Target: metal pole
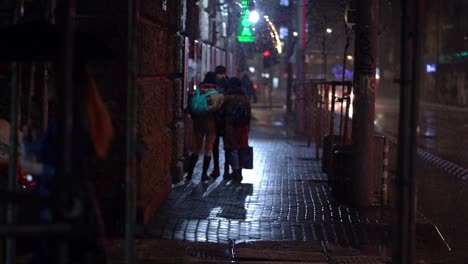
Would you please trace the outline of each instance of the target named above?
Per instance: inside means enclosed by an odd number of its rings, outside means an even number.
[[[341,107],[341,113],[343,113],[344,103],[346,102],[347,106],[349,105],[349,101],[347,101],[348,87],[345,83],[345,73],[346,67],[347,51],[349,47],[349,43],[350,39],[349,34],[349,30],[345,23],[344,28],[345,28],[346,40],[343,57],[343,61],[342,80],[342,86]],[[340,134],[342,130],[343,131],[343,135],[341,139],[341,144],[346,144],[347,137],[346,133],[348,129],[343,129],[344,124],[347,123],[348,115],[347,110],[346,113],[341,119],[340,122]]]
[[[356,177],[353,182],[353,197],[351,202],[356,206],[362,206],[366,207],[371,205],[373,189],[374,159],[374,138],[375,100],[376,78],[375,80],[377,45],[378,18],[379,10],[379,1],[371,0],[362,0],[356,2],[357,18],[355,40],[355,63],[354,86],[354,113],[352,121],[352,143],[354,155],[353,167]]]
[[[292,64],[289,60],[289,56],[286,56],[287,62],[287,80],[286,99],[286,109],[287,113],[291,113],[292,111],[291,94],[292,96]]]
[[[322,77],[326,82],[327,78],[327,58],[326,41],[326,33],[323,33],[322,50],[323,54],[323,66],[322,64],[323,77]]]
[[[293,69],[291,61],[291,56],[293,55],[296,43],[298,39],[291,34],[288,34],[287,50],[285,58],[286,66],[287,78],[286,99],[286,112],[291,114],[292,110],[292,101],[291,95],[292,97],[293,73]],[[288,11],[291,16],[292,15],[293,9],[291,4],[288,8]],[[293,22],[292,20],[288,20],[289,25],[289,28],[293,28]]]
[[[409,242],[408,263],[415,263],[416,261],[415,257],[416,253],[416,224],[417,202],[417,189],[415,167],[416,160],[417,138],[418,112],[419,106],[419,87],[420,77],[421,47],[420,48],[421,41],[420,39],[422,26],[421,15],[421,2],[425,0],[414,0],[412,14],[413,12],[413,45],[412,50],[413,54],[412,71],[413,86],[411,90],[410,107],[411,107],[410,120],[410,135],[411,159],[409,160],[411,165],[408,177],[409,177]]]
[[[402,264],[406,263],[405,257],[407,253],[408,216],[407,214],[408,210],[406,202],[408,190],[407,173],[409,167],[407,161],[409,150],[409,145],[407,141],[409,137],[407,128],[408,120],[407,111],[408,113],[409,102],[405,102],[410,98],[407,94],[408,90],[406,86],[407,74],[407,59],[408,53],[407,46],[408,42],[407,27],[406,23],[408,14],[406,0],[401,0],[401,53],[400,62],[401,66],[400,71],[400,98],[399,121],[398,157],[397,180],[396,179],[397,191],[396,201],[397,213],[397,221],[394,229],[396,229],[393,248],[393,262]]]
[[[401,22],[401,54],[400,93],[399,134],[398,142],[397,195],[397,209],[398,215],[394,240],[393,263],[415,263],[415,245],[416,191],[415,166],[416,144],[417,139],[416,132],[419,102],[418,97],[419,71],[419,44],[420,0],[402,1],[401,6],[402,21]],[[409,6],[413,12],[410,19],[409,12]],[[408,35],[412,33],[411,39]]]
[[[306,0],[296,0],[297,16],[297,20],[298,40],[296,43],[296,98],[303,98],[303,86],[298,84],[304,82],[304,53],[306,41],[305,30],[305,12]],[[296,107],[296,111],[298,131],[303,131],[304,123],[303,125],[304,105],[304,100],[299,100]]]
[[[349,116],[349,112],[351,101],[352,83],[349,83],[345,86],[347,87],[346,91],[346,106],[345,111],[344,126],[344,130],[343,132],[344,136],[343,140],[343,144],[347,144],[348,142],[348,127],[349,119],[348,121]],[[343,103],[345,100],[345,99],[343,99]]]
[[[306,16],[307,0],[302,0],[302,4],[299,6],[298,15],[301,19],[300,30],[300,35],[299,33],[300,39],[300,46],[301,44],[300,53],[300,60],[301,72],[299,72],[300,80],[302,83],[304,80],[305,74],[304,65],[304,61],[306,46],[306,36],[307,38],[306,31],[306,23],[307,25]]]
[[[125,191],[126,195],[125,210],[125,263],[129,264],[134,263],[135,258],[134,253],[134,232],[135,210],[135,169],[136,165],[135,148],[135,139],[136,135],[135,130],[135,100],[136,96],[135,87],[135,41],[136,11],[136,5],[135,0],[128,0],[128,38],[127,43],[128,47],[127,54],[128,61],[127,82],[127,103],[126,146],[126,186]]]
[[[36,93],[36,89],[35,85],[36,79],[36,63],[32,62],[30,68],[30,85],[28,97],[27,116],[26,125],[28,130],[32,128],[32,119],[31,115],[33,110],[32,111],[33,100],[34,102],[34,97]]]
[[[19,105],[18,98],[19,100],[18,83],[18,64],[14,61],[11,65],[12,68],[10,90],[10,117],[11,121],[10,134],[9,159],[9,164],[8,183],[7,190],[10,192],[15,192],[17,188],[17,175],[18,153],[18,111]],[[5,254],[6,260],[6,264],[14,264],[16,255],[15,240],[12,236],[6,239],[6,250]],[[12,201],[7,201],[6,222],[7,225],[11,225],[15,224],[15,215],[16,207]]]
[[[9,161],[7,185],[7,191],[15,192],[17,188],[17,177],[18,155],[18,130],[19,126],[18,122],[19,114],[19,74],[19,66],[17,62],[12,62],[11,65],[10,101],[10,117],[11,121],[10,132]],[[11,264],[15,263],[16,251],[16,241],[12,236],[6,239],[5,250],[5,258],[6,264]],[[11,201],[6,202],[6,224],[15,224],[16,212],[16,205]],[[20,11],[15,9],[13,17],[13,25],[18,22]],[[21,3],[20,5],[18,9],[21,9]]]
[[[43,66],[43,73],[42,71],[43,76],[43,80],[42,101],[42,105],[41,107],[42,111],[41,130],[43,131],[47,128],[48,122],[48,113],[49,111],[48,104],[49,90],[48,92],[49,86],[49,68],[47,63],[44,63]]]
[[[60,6],[58,6],[58,20],[59,38],[60,44],[59,49],[59,54],[56,67],[57,73],[57,90],[56,88],[58,103],[58,126],[60,133],[59,145],[57,174],[61,178],[63,178],[70,174],[71,168],[70,146],[71,144],[71,127],[73,99],[73,69],[74,29],[73,21],[74,9],[72,0],[63,0]]]
[[[57,11],[57,21],[59,37],[59,54],[56,65],[57,75],[57,80],[56,87],[58,104],[57,111],[58,115],[57,122],[59,132],[58,136],[57,171],[55,182],[59,187],[54,190],[57,200],[58,206],[65,206],[71,197],[70,186],[69,182],[71,171],[71,141],[73,114],[73,72],[74,58],[73,54],[74,50],[74,30],[75,0],[63,0],[58,2]],[[59,263],[68,263],[69,247],[67,240],[63,239],[58,241],[57,256]]]

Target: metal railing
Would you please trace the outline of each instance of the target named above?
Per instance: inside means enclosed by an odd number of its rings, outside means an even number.
[[[296,91],[302,91],[301,95],[297,97],[296,101],[303,101],[303,109],[295,109],[303,112],[302,118],[297,121],[303,124],[297,126],[305,128],[301,132],[306,136],[308,147],[313,142],[315,146],[315,155],[316,159],[320,159],[320,154],[319,150],[323,145],[323,140],[326,135],[336,134],[339,142],[335,142],[335,138],[333,136],[330,146],[330,153],[333,143],[348,144],[350,131],[349,127],[352,87],[352,81],[347,81],[343,82],[339,81],[326,81],[322,79],[312,79],[308,81],[294,84],[296,85]],[[339,122],[335,121],[337,113],[339,116]],[[335,104],[339,103],[339,111]],[[296,105],[302,105],[297,102]],[[297,87],[303,88],[298,90]]]

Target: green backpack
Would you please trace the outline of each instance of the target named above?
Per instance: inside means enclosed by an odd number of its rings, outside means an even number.
[[[217,91],[213,90],[203,94],[200,94],[199,88],[195,90],[195,95],[192,97],[191,102],[191,112],[194,114],[202,114],[207,112],[207,108],[208,106],[207,101],[207,97],[210,95],[217,93]]]

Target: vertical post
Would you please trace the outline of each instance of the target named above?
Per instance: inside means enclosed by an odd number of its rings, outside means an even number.
[[[287,63],[286,61],[287,69],[286,67],[287,75],[287,79],[286,98],[286,111],[287,113],[291,113],[292,111],[292,105],[291,101],[292,91],[292,64],[289,60],[289,57],[291,56],[286,56]]]
[[[48,123],[48,115],[49,109],[48,104],[49,90],[49,68],[47,63],[43,63],[43,83],[42,88],[43,86],[42,95],[42,108],[41,106],[42,112],[41,129],[43,132],[46,128]]]
[[[32,126],[31,121],[32,123],[32,117],[31,117],[33,105],[34,97],[36,93],[36,88],[35,84],[36,80],[36,63],[32,62],[30,68],[30,76],[29,91],[28,98],[27,115],[26,126]]]
[[[74,103],[73,96],[74,85],[73,87],[74,55],[74,43],[75,37],[74,32],[75,0],[62,0],[57,2],[57,19],[59,48],[57,62],[56,60],[57,79],[56,88],[58,105],[57,108],[57,124],[59,133],[58,138],[57,167],[57,171],[56,180],[59,187],[56,191],[58,206],[64,206],[69,200],[71,195],[68,189],[71,170],[71,140],[73,116],[73,107]],[[68,263],[69,245],[64,238],[58,244],[57,256],[59,263]]]
[[[343,136],[341,139],[341,144],[344,144],[343,145],[347,143],[347,124],[346,127],[345,125],[348,121],[348,116],[349,102],[351,101],[347,101],[348,91],[349,93],[349,97],[351,93],[348,88],[349,87],[345,82],[346,69],[347,51],[349,47],[350,35],[349,30],[345,23],[344,28],[345,28],[346,40],[343,57],[342,83],[342,90],[341,113],[343,113],[344,103],[346,102],[347,106],[344,117],[342,114],[342,117],[340,121],[340,134],[342,130],[343,132]],[[343,126],[345,126],[345,127],[344,129]]]
[[[343,144],[347,144],[348,142],[348,127],[349,119],[348,121],[349,116],[349,112],[351,101],[352,85],[353,84],[350,83],[346,84],[346,96],[343,98],[346,98],[346,104],[344,119],[344,133],[343,131],[344,136],[343,140]],[[343,99],[343,103],[345,100],[345,99]]]
[[[297,18],[298,41],[296,43],[296,98],[303,98],[303,86],[299,84],[304,82],[304,53],[306,41],[305,30],[305,25],[306,21],[305,18],[305,14],[306,0],[296,0]],[[304,104],[304,100],[299,100],[296,108],[298,127],[298,131],[303,131],[303,126]]]
[[[288,35],[287,50],[285,58],[287,76],[286,99],[286,112],[291,114],[292,110],[292,101],[291,95],[292,97],[293,73],[293,69],[291,61],[291,57],[293,53],[295,47],[296,39],[290,31]],[[291,4],[288,8],[288,14],[292,16],[293,9]],[[291,20],[287,20],[288,22],[288,28],[293,28],[293,21]]]
[[[409,1],[402,1],[401,6],[402,19],[401,24],[401,58],[400,91],[399,135],[398,142],[397,195],[397,221],[394,244],[393,259],[393,263],[398,263],[407,264],[415,262],[416,197],[417,191],[416,187],[415,170],[416,144],[417,139],[416,134],[419,101],[418,96],[420,51],[419,47],[420,43],[419,37],[420,33],[420,12],[421,0],[411,0]]]
[[[134,232],[135,210],[135,176],[136,168],[135,145],[135,140],[136,136],[135,129],[135,102],[136,98],[135,85],[136,74],[135,69],[135,38],[137,9],[135,0],[128,0],[128,25],[127,60],[128,58],[127,67],[127,113],[126,136],[126,164],[125,213],[125,263],[128,264],[134,263]]]
[[[10,114],[11,124],[10,131],[9,162],[8,181],[7,190],[10,192],[15,192],[17,188],[17,178],[18,150],[18,110],[19,106],[18,77],[18,64],[14,61],[11,65],[10,101]],[[16,250],[15,247],[15,239],[9,236],[6,240],[6,246],[5,250],[6,264],[11,264],[15,263]],[[7,204],[6,217],[6,224],[11,225],[15,224],[15,213],[16,207],[13,202],[9,201]]]
[[[416,261],[415,257],[416,253],[416,224],[417,202],[417,188],[415,168],[417,143],[417,133],[419,102],[419,94],[421,59],[421,31],[423,26],[421,13],[425,11],[421,9],[423,0],[414,0],[412,3],[413,23],[412,21],[413,39],[413,46],[411,47],[413,55],[412,68],[412,87],[410,97],[410,125],[408,128],[410,132],[410,144],[411,148],[409,153],[413,156],[409,161],[411,170],[408,171],[409,185],[409,201],[408,199],[409,207],[409,246],[408,263],[415,263]]]
[[[323,63],[322,68],[323,74],[322,78],[326,81],[327,79],[327,58],[326,41],[326,34],[327,33],[323,32],[322,47],[322,51]]]
[[[377,34],[379,7],[379,2],[371,0],[357,1],[357,15],[355,48],[355,68],[354,83],[355,87],[354,100],[354,109],[355,113],[352,122],[352,143],[355,156],[354,167],[356,177],[353,183],[353,189],[354,196],[351,202],[357,206],[370,206],[373,188],[374,158],[374,129],[375,107],[375,96],[376,82],[375,78],[377,46]]]
[[[304,53],[306,41],[305,30],[305,12],[306,0],[296,0],[297,7],[297,27],[299,35],[298,36],[298,40],[300,40],[296,42],[296,76],[297,74],[296,81],[301,84],[304,80]]]
[[[329,132],[330,138],[330,145],[331,149],[333,147],[335,132],[335,114],[336,92],[336,88],[337,84],[335,82],[331,82],[330,84],[332,88],[331,87],[331,92],[330,119],[330,124],[329,122],[330,130],[329,128],[330,134]]]

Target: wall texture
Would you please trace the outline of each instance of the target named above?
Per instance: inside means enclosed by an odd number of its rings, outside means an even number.
[[[171,169],[174,153],[178,149],[173,139],[178,134],[176,130],[175,121],[180,92],[175,89],[181,89],[175,85],[172,74],[177,72],[178,61],[178,53],[181,47],[177,37],[180,4],[175,1],[167,1],[166,6],[160,1],[143,0],[141,6],[137,26],[137,75],[138,91],[137,114],[137,131],[146,148],[139,165],[141,172],[141,179],[139,183],[139,191],[137,200],[138,208],[141,212],[143,222],[147,222],[171,191],[172,181]]]

